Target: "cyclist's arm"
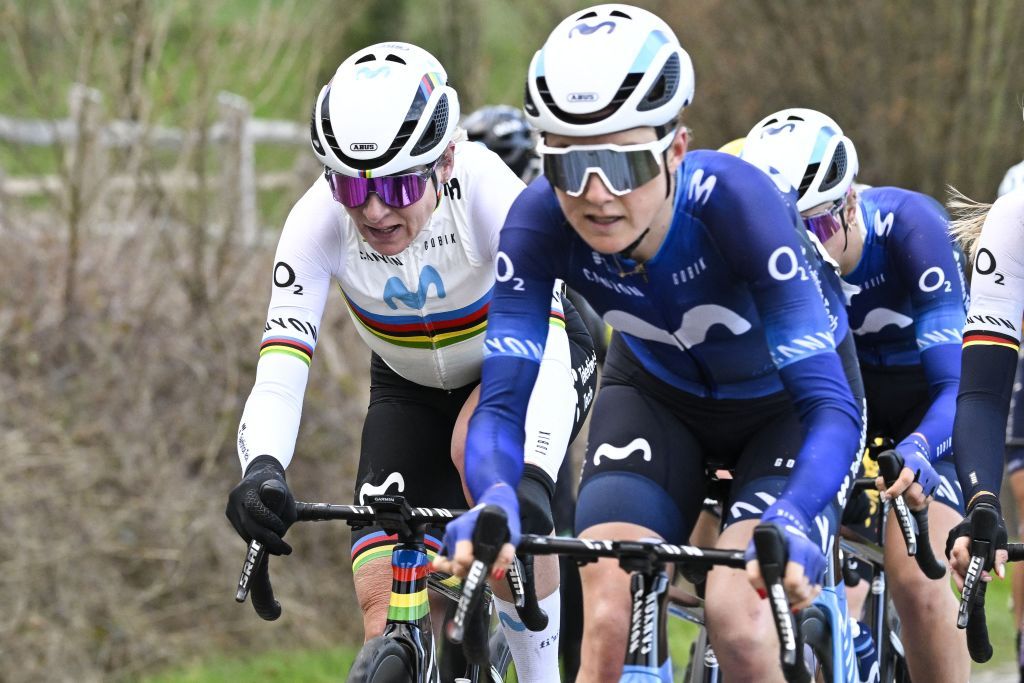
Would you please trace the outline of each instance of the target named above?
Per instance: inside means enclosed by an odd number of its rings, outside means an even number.
[[[746,163],[730,177],[731,182],[715,188],[704,210],[710,231],[736,274],[748,281],[765,331],[767,344],[784,385],[792,397],[806,435],[781,498],[806,516],[801,522],[809,527],[811,521],[837,493],[849,470],[860,442],[861,416],[846,380],[819,285],[803,249],[807,248],[797,231],[797,218],[786,205],[770,179]],[[721,188],[723,196],[714,200]]]
[[[906,457],[910,453],[917,452],[933,462],[948,455],[952,449],[952,427],[956,404],[956,395],[960,377],[960,337],[965,321],[965,295],[960,253],[949,242],[946,214],[938,204],[926,196],[914,194],[910,196],[901,210],[901,221],[910,226],[893,237],[890,256],[898,276],[911,297],[917,344],[930,390],[931,404],[917,428],[895,447]]]
[[[538,229],[563,220],[553,198],[535,183],[516,200],[501,231],[500,246],[496,260],[496,283],[488,314],[488,325],[482,369],[480,401],[471,419],[467,439],[465,471],[467,486],[476,501],[490,488],[503,484],[515,488],[521,476],[523,465],[524,426],[529,398],[537,376],[547,337],[552,287],[558,271],[553,254],[565,252],[566,246],[551,244],[549,230]]]
[[[1003,196],[992,207],[985,222],[974,263],[970,306],[963,337],[962,369],[953,434],[953,445],[958,474],[969,509],[982,499],[997,506],[1003,471],[1003,445],[1010,398],[1021,336],[1021,321],[1024,310],[1024,234],[1020,228],[1024,216],[1024,190]]]
[[[319,334],[320,323],[332,275],[329,253],[338,255],[338,214],[325,182],[320,178],[292,209],[285,224],[274,259],[271,286],[271,298],[260,351],[255,383],[246,403],[238,431],[237,452],[243,471],[252,459],[261,455],[271,455],[287,468],[294,451],[309,367]]]

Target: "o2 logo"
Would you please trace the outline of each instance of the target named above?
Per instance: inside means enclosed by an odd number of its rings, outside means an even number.
[[[768,270],[770,275],[777,281],[786,281],[791,279],[799,274],[801,280],[805,281],[809,279],[806,268],[801,266],[794,250],[788,246],[783,246],[776,249],[770,256],[768,260]]]
[[[523,279],[514,276],[514,267],[511,260],[505,252],[499,251],[496,256],[495,261],[495,277],[496,281],[501,283],[513,281],[513,290],[518,291],[525,291],[525,283]]]

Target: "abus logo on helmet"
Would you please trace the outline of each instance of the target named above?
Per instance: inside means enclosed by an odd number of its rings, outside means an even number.
[[[377,147],[376,143],[351,143],[350,146],[350,151],[375,151]]]
[[[566,100],[571,103],[578,102],[592,102],[598,100],[598,94],[591,92],[581,92],[577,93],[569,93]]]

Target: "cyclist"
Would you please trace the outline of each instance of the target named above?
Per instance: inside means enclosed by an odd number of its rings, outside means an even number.
[[[768,115],[753,127],[744,143],[742,158],[767,171],[785,191],[794,191],[805,225],[839,269],[848,294],[847,310],[857,349],[868,402],[868,433],[892,439],[905,464],[899,478],[890,488],[878,481],[885,497],[904,494],[912,509],[927,509],[937,558],[941,556],[946,534],[962,517],[963,503],[952,458],[951,439],[956,392],[960,376],[960,335],[965,321],[966,295],[960,250],[950,237],[946,211],[932,197],[900,188],[854,186],[859,161],[853,143],[833,119],[815,110],[791,108]],[[901,618],[908,666],[915,680],[967,681],[970,661],[963,632],[955,627],[956,601],[945,582],[929,580],[907,553],[896,519],[887,526],[885,565],[894,601]]]
[[[520,109],[507,105],[489,105],[480,108],[466,116],[462,121],[462,125],[470,141],[479,142],[499,156],[513,172],[528,184],[541,172],[539,159],[534,150],[536,142],[535,133]]]
[[[470,141],[481,143],[495,153],[527,184],[541,173],[539,156],[535,153],[536,133],[521,110],[507,105],[486,105],[464,117],[462,124]],[[560,574],[561,612],[559,642],[559,652],[562,663],[562,678],[568,683],[574,681],[579,668],[579,652],[582,633],[582,600],[578,567],[571,558],[559,558]],[[575,481],[571,459],[567,458],[563,461],[552,499],[552,509],[556,534],[571,536],[574,525],[575,497]],[[568,296],[583,320],[594,342],[598,365],[603,362],[606,349],[604,323],[588,303],[574,292],[566,291]],[[595,367],[573,368],[578,373],[595,373]]]
[[[1024,188],[1018,188],[996,199],[995,204],[953,202],[960,214],[952,226],[972,260],[971,300],[963,335],[962,370],[953,435],[953,444],[958,474],[967,502],[965,520],[950,532],[946,548],[957,584],[961,587],[970,557],[970,523],[974,511],[983,505],[993,508],[1000,517],[997,550],[985,565],[984,579],[989,581],[992,568],[999,577],[1005,577],[1006,535],[999,498],[1003,469],[1003,448],[1013,382],[1020,344],[1022,313],[1024,309],[1024,243],[1021,239],[1020,226],[1024,216]]]
[[[272,554],[288,554],[291,548],[281,538],[295,516],[292,499],[284,511],[269,511],[256,493],[265,480],[283,481],[293,453],[308,372],[330,283],[336,280],[356,329],[371,351],[369,408],[364,422],[355,494],[357,504],[377,493],[401,493],[416,506],[467,507],[460,475],[466,425],[476,401],[499,230],[523,183],[493,154],[477,144],[455,141],[459,111],[458,97],[439,61],[418,46],[396,42],[371,45],[346,59],[316,99],[311,122],[311,146],[326,171],[290,211],[275,256],[272,293],[255,385],[247,401],[238,432],[238,453],[245,475],[229,496],[227,515],[243,538],[261,540]],[[589,390],[584,377],[576,386],[570,369],[593,360],[592,344],[577,314],[564,304],[556,286],[549,302],[548,348],[526,426],[528,463],[519,491],[525,523],[539,533],[551,532],[550,495],[567,446],[587,411],[581,396]],[[558,636],[557,562],[537,562],[537,593],[550,618],[548,630],[536,634],[524,629],[509,601],[496,602],[521,680],[550,681],[557,673],[557,659],[545,642]],[[374,528],[353,531],[353,573],[367,640],[383,631],[389,603],[393,538]]]
[[[543,345],[541,292],[560,276],[587,299],[615,329],[591,423],[577,509],[576,530],[585,537],[685,541],[704,500],[706,471],[724,467],[736,470],[719,546],[748,549],[754,526],[762,520],[782,527],[789,555],[785,584],[795,607],[807,605],[820,589],[824,560],[818,514],[844,496],[840,491],[859,449],[861,413],[852,395],[836,345],[842,339],[854,376],[856,363],[841,303],[818,285],[816,266],[805,258],[814,250],[774,184],[754,167],[724,153],[686,152],[689,132],[677,122],[679,112],[692,98],[694,77],[690,59],[667,24],[651,12],[627,5],[609,4],[575,12],[556,27],[529,66],[525,112],[542,134],[543,174],[515,201],[502,232],[480,402],[472,419],[467,444],[467,480],[476,500],[506,509],[513,544],[518,536],[516,502],[511,493],[521,474],[523,412]],[[727,680],[782,680],[767,602],[761,602],[751,584],[763,587],[756,561],[750,561],[749,573],[716,569],[707,579],[707,624]],[[611,560],[583,567],[585,626],[580,681],[616,680],[621,672],[629,619],[629,577]],[[439,565],[465,572],[472,555],[473,514],[447,527],[445,547],[454,560],[439,559]],[[654,675],[671,681],[671,663],[665,659]],[[509,544],[498,563],[512,557]]]

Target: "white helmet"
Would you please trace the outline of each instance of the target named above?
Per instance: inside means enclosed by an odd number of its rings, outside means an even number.
[[[442,154],[454,135],[460,116],[458,97],[454,89],[447,85],[447,74],[439,61],[423,49],[408,43],[390,42],[373,45],[357,52],[343,62],[330,82],[320,91],[313,109],[311,124],[311,143],[316,156],[327,167],[346,176],[374,177],[399,173],[414,167],[432,163]]]
[[[741,158],[764,170],[786,191],[793,189],[798,193],[797,209],[802,212],[819,205],[838,201],[844,197],[851,186],[858,171],[858,157],[852,141],[844,135],[838,124],[826,115],[811,109],[791,108],[769,115],[752,128],[744,143]]]
[[[524,109],[531,124],[543,132],[571,136],[603,135],[643,126],[663,127],[675,121],[679,112],[693,100],[694,76],[691,60],[668,24],[649,11],[624,4],[603,4],[574,13],[557,26],[531,61],[527,76]]]
[[[1018,188],[1024,187],[1024,162],[1021,162],[1008,169],[998,188],[997,196],[1000,197]]]

